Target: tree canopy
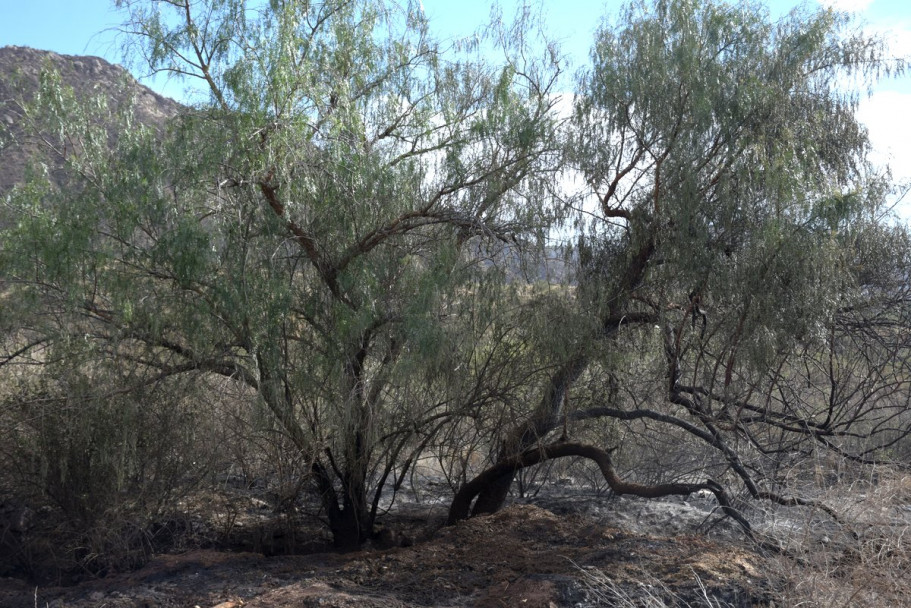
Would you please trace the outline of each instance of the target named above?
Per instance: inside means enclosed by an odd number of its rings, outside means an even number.
[[[36,380],[18,365],[39,363],[43,389],[34,394],[144,395],[150,386],[173,392],[192,385],[201,399],[227,385],[299,455],[337,545],[354,548],[372,535],[381,504],[434,449],[457,459],[474,450],[485,457],[479,469],[464,465],[450,520],[499,509],[518,470],[548,459],[574,455],[594,460],[616,492],[654,496],[708,489],[746,526],[729,493],[793,503],[778,472],[815,448],[860,461],[880,461],[908,435],[907,231],[884,212],[889,180],[866,161],[870,142],[856,115],[858,96],[848,85],[903,67],[841,13],[800,9],[777,22],[759,5],[690,0],[635,2],[597,32],[589,65],[578,77],[572,116],[559,114],[561,67],[555,47],[530,39],[527,13],[455,48],[441,48],[418,7],[372,0],[255,3],[122,0],[135,46],[152,68],[204,82],[210,97],[174,119],[164,133],[136,124],[127,108],[107,117],[104,97],[80,101],[48,73],[37,96],[22,104],[32,129],[67,158],[73,183],[56,190],[37,177],[8,196],[0,248],[6,339],[0,367],[26,391]],[[564,234],[571,279],[533,282],[523,272],[554,252],[542,244]],[[655,442],[677,446],[643,472],[631,462]]]

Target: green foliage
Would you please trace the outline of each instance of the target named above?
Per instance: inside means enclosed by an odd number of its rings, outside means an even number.
[[[679,302],[694,289],[710,302],[715,323],[731,322],[728,334],[765,334],[774,341],[767,346],[776,352],[826,326],[854,280],[847,260],[852,254],[837,232],[861,233],[882,202],[860,193],[872,192],[865,131],[854,116],[858,96],[845,86],[852,76],[872,77],[892,67],[881,42],[854,32],[845,16],[829,11],[797,11],[775,24],[760,6],[684,1],[631,4],[618,23],[602,29],[593,52],[593,69],[583,75],[580,85],[586,92],[577,106],[571,156],[599,197],[603,216],[623,218],[628,234],[605,233],[600,273],[617,278],[643,242],[654,244],[653,258],[662,262],[647,271],[653,297]],[[620,283],[598,298],[623,298],[630,285]],[[602,232],[607,223],[592,226]]]
[[[1,256],[23,299],[52,314],[41,319],[24,305],[18,317],[23,329],[64,345],[80,335],[100,358],[116,353],[136,366],[135,382],[156,386],[170,378],[225,376],[252,389],[314,470],[333,529],[352,517],[355,543],[369,536],[373,516],[366,495],[376,465],[402,466],[401,449],[438,429],[440,407],[451,408],[454,418],[484,396],[484,379],[454,375],[453,360],[470,361],[489,328],[460,319],[464,297],[484,311],[500,293],[480,284],[489,281],[468,252],[498,240],[522,238],[541,230],[550,205],[537,175],[555,160],[548,73],[552,59],[526,61],[544,80],[511,66],[492,65],[479,55],[442,56],[417,8],[370,1],[312,3],[276,2],[254,7],[235,0],[204,3],[122,2],[149,66],[205,82],[211,99],[172,121],[166,134],[135,128],[127,110],[113,126],[114,148],[100,144],[96,101],[75,99],[50,73],[27,114],[62,141],[79,141],[78,152],[67,159],[75,181],[64,193],[32,186],[17,189],[10,202],[19,225],[4,234]]]
[[[841,86],[849,78],[872,78],[892,67],[880,42],[853,31],[844,15],[799,10],[775,23],[761,6],[690,0],[635,2],[596,35],[591,68],[581,74],[573,117],[564,124],[555,113],[559,53],[549,45],[533,53],[528,13],[469,44],[444,54],[418,8],[375,0],[248,3],[237,0],[190,2],[124,0],[135,45],[150,67],[204,83],[210,95],[159,132],[136,125],[129,106],[110,110],[101,99],[79,100],[48,72],[35,99],[23,104],[32,129],[66,159],[71,181],[56,191],[39,174],[9,195],[4,214],[15,220],[0,233],[0,260],[8,283],[4,324],[18,332],[10,347],[52,344],[53,363],[26,349],[0,360],[0,374],[26,360],[58,370],[75,385],[41,388],[60,409],[40,412],[47,424],[21,436],[29,454],[59,454],[43,475],[56,485],[98,483],[98,492],[127,490],[148,454],[139,449],[152,425],[137,404],[149,397],[171,432],[193,422],[180,391],[223,383],[249,400],[251,424],[281,433],[307,467],[338,545],[352,547],[369,537],[383,485],[400,482],[429,446],[458,460],[460,435],[493,453],[544,439],[568,407],[650,408],[650,418],[698,438],[670,442],[689,447],[708,436],[729,465],[744,471],[716,424],[737,395],[744,410],[761,393],[768,403],[793,393],[791,370],[834,350],[834,329],[848,311],[894,304],[908,250],[906,231],[881,222],[886,182],[866,164],[867,135],[855,118],[857,96]],[[594,201],[578,240],[576,284],[523,282],[520,269],[535,268],[534,248],[569,210],[554,193],[557,175],[581,174],[584,190],[568,199]],[[804,428],[845,419],[847,409],[820,415],[817,397],[793,406]],[[652,445],[649,428],[614,420],[592,431]],[[790,410],[765,424],[798,428]],[[688,401],[680,395],[682,378],[693,385]],[[130,398],[106,399],[108,384]],[[76,496],[59,500],[88,513]],[[702,452],[686,462],[710,462]],[[483,55],[497,47],[503,60]]]

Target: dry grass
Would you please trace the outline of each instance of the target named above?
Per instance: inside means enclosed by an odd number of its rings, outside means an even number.
[[[807,608],[871,608],[911,606],[911,473],[879,469],[870,481],[842,482],[829,487],[823,496],[827,504],[836,506],[843,515],[848,533],[836,535],[818,532],[819,519],[812,514],[788,536],[779,539],[786,552],[769,560],[771,571],[781,582],[780,605]]]
[[[602,571],[591,567],[581,567],[575,564],[580,581],[588,593],[588,599],[597,605],[618,608],[667,608],[671,606],[682,608],[732,608],[734,605],[712,595],[695,571],[691,571],[695,585],[693,593],[686,597],[670,589],[665,583],[653,577],[631,584],[620,584]]]

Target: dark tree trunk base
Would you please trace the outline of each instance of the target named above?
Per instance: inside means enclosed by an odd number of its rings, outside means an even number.
[[[353,513],[349,514],[342,510],[338,518],[330,518],[330,528],[333,539],[333,546],[343,552],[359,550],[364,543],[369,539],[373,537],[373,528],[372,524],[361,520]]]
[[[482,489],[478,495],[471,513],[472,516],[495,513],[501,509],[505,503],[508,496],[509,490],[514,480],[514,472],[508,472],[492,480],[486,487]]]

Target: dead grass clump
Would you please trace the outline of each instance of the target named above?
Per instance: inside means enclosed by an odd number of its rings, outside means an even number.
[[[603,572],[593,567],[580,567],[576,565],[580,581],[588,594],[588,599],[599,605],[620,608],[667,608],[671,606],[682,608],[732,608],[738,605],[719,595],[717,590],[709,590],[697,574],[692,571],[693,581],[692,588],[687,592],[671,589],[659,579],[651,577],[633,582],[619,583]]]
[[[879,467],[865,482],[858,480],[832,485],[825,491],[824,500],[829,504],[837,505],[845,523],[844,532],[836,537],[832,534],[819,532],[819,519],[808,518],[801,526],[794,526],[792,535],[778,540],[786,551],[770,561],[770,566],[782,582],[781,605],[827,608],[836,607],[878,608],[884,606],[911,606],[911,527],[911,474]]]

